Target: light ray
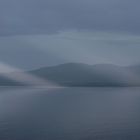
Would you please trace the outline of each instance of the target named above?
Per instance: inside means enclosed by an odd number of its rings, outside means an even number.
[[[0,62],[0,75],[15,81],[25,84],[33,86],[41,86],[54,87],[58,87],[58,84],[53,83],[48,80],[44,79],[41,78],[28,73],[23,71],[23,70],[16,68],[4,63]]]

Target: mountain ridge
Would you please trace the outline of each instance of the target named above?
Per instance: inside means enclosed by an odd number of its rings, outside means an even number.
[[[34,70],[28,71],[27,73],[36,77],[38,77],[42,79],[47,80],[53,83],[57,83],[58,85],[71,87],[72,86],[83,86],[88,87],[86,86],[92,87],[101,86],[99,87],[110,86],[140,86],[140,65],[130,66],[120,66],[112,64],[98,64],[92,65],[81,63],[65,63],[63,64],[62,64],[54,66],[44,67]],[[0,85],[4,85],[1,76],[0,78]],[[9,83],[7,79],[7,84],[5,79],[5,85],[13,85],[14,84],[10,84]],[[15,85],[18,83],[16,82],[14,85]],[[16,77],[16,72],[15,75]]]
[[[108,85],[115,86],[140,85],[140,74],[138,79],[137,76],[139,75],[137,75],[129,69],[131,68],[135,69],[134,66],[128,66],[130,67],[125,66],[120,66],[112,64],[98,64],[92,65],[81,63],[66,63],[60,65],[49,67],[41,68],[37,70],[32,71],[31,73],[43,78],[47,78],[51,81],[54,81],[60,84],[67,86],[110,86]],[[140,67],[140,65],[138,66],[137,64],[137,67]]]

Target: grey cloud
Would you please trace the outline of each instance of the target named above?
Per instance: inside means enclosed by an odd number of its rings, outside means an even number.
[[[0,0],[0,35],[2,36],[6,35],[33,34],[50,34],[66,30],[82,30],[99,31],[126,32],[136,34],[140,34],[140,17],[139,19],[140,7],[139,9],[140,1],[138,0],[82,0]]]
[[[33,43],[28,41],[22,37],[22,41],[20,38],[16,37],[1,37],[0,40],[0,62],[6,63],[11,65],[12,66],[17,67],[21,69],[33,69],[45,66],[51,65],[55,65],[59,63],[61,63],[61,58],[58,57],[52,53],[48,51],[42,51],[38,48],[35,48]]]
[[[26,36],[0,37],[0,62],[2,62],[21,69],[33,69],[45,66],[55,65],[63,63],[74,62],[80,62],[90,64],[104,63],[108,63],[120,65],[131,65],[135,64],[140,63],[140,54],[139,56],[140,49],[139,45],[140,45],[139,37],[132,36],[128,35],[128,36],[110,34],[85,32],[73,32],[69,33],[69,32],[64,33],[59,34],[47,35],[32,35]]]

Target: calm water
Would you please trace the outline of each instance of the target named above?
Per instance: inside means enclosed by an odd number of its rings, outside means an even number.
[[[54,90],[37,88],[32,89],[30,88],[26,89],[18,88],[0,88],[0,140],[140,140],[140,88],[77,88],[55,89]]]

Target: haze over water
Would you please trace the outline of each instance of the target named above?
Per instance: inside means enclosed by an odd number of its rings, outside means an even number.
[[[0,90],[0,139],[3,140],[94,140],[140,140],[140,135],[139,133],[140,129],[140,88],[70,88],[58,89],[36,88],[8,88],[1,87]]]

